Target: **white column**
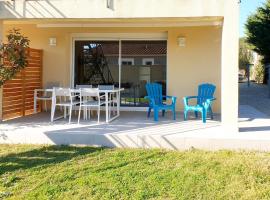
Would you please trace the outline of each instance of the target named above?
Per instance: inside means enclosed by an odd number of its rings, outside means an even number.
[[[224,3],[224,21],[222,33],[222,46],[221,81],[221,117],[223,129],[228,132],[238,132],[238,58],[239,36],[238,24],[239,22],[239,5],[238,1],[234,0],[225,0]]]
[[[4,88],[0,87],[0,121],[2,121],[3,114],[2,113],[3,98],[3,89]],[[0,20],[0,43],[2,43],[3,37],[3,22],[4,21]]]

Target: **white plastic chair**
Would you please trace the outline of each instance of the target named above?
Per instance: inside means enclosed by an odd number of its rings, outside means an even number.
[[[90,114],[90,110],[86,110],[88,109],[85,107],[83,115],[85,120],[89,119],[88,118],[88,114],[90,117],[91,112]],[[76,85],[76,89],[87,88],[92,88],[92,85]],[[85,97],[83,98],[88,98],[88,100],[90,100],[89,97]],[[76,111],[75,112],[76,114]]]
[[[48,82],[45,87],[45,89],[41,89],[35,90],[40,94],[38,95],[37,93],[36,98],[36,100],[43,100],[44,102],[45,111],[47,112],[47,101],[51,101],[52,99],[52,94],[49,93],[51,92],[46,92],[46,89],[50,89],[54,87],[59,87],[60,85],[60,83],[58,82]]]
[[[51,122],[55,121],[54,120],[54,117],[56,106],[64,107],[64,117],[66,117],[66,109],[68,106],[69,110],[69,123],[71,122],[72,108],[74,106],[80,103],[77,99],[76,101],[76,97],[79,97],[79,95],[74,95],[74,94],[70,88],[58,88],[54,87],[53,90],[52,97],[52,101],[51,118]],[[64,97],[64,101],[62,101],[62,97]]]
[[[80,121],[80,115],[82,107],[83,107],[87,108],[88,106],[91,110],[91,107],[97,107],[98,111],[97,113],[98,115],[98,124],[100,120],[100,106],[105,104],[105,101],[101,100],[105,95],[100,96],[100,93],[98,88],[81,88],[80,91],[80,102],[78,118],[78,124]],[[89,101],[88,98],[91,98]],[[97,100],[94,100],[95,99]]]
[[[114,105],[117,104],[117,99],[115,95],[115,93],[110,93],[108,101],[109,101],[109,116],[111,113],[111,103],[113,108],[114,108]],[[98,85],[99,90],[114,90],[114,85]],[[115,112],[115,109],[112,110]]]

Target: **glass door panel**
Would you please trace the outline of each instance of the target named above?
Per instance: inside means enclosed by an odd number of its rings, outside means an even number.
[[[74,82],[75,86],[78,85],[85,85],[87,84],[95,86],[100,85],[108,85],[112,84],[118,87],[119,83],[119,66],[118,62],[119,56],[119,41],[75,41],[75,56],[74,60],[75,65]]]
[[[163,94],[166,95],[166,77],[167,43],[166,41],[122,41],[121,44],[121,87],[126,88],[121,94],[121,106],[144,107],[148,105],[148,101],[143,98],[147,95],[145,87],[146,83],[153,82],[162,84],[163,90]]]

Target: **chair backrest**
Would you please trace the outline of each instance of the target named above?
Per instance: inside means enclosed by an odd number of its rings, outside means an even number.
[[[71,95],[71,90],[70,88],[66,88],[54,87],[53,90],[53,96],[58,97],[58,96],[61,97],[70,97]]]
[[[214,95],[216,87],[215,85],[207,83],[205,83],[198,86],[198,93],[197,104],[202,105],[200,104],[204,103],[207,99],[215,97],[214,96]]]
[[[113,90],[114,89],[114,85],[98,85],[98,89],[101,90]]]
[[[159,105],[162,104],[162,85],[157,83],[147,83],[146,85],[146,89],[148,97],[154,99],[155,103],[155,104]]]
[[[92,85],[76,85],[76,89],[85,88],[92,88]]]
[[[83,97],[99,97],[99,89],[97,88],[80,88],[80,96]]]

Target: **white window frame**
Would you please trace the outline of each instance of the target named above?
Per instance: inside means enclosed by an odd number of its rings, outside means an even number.
[[[131,62],[133,66],[134,64],[134,58],[123,58],[121,59],[121,63],[123,66],[123,62]]]
[[[143,58],[142,63],[144,65],[146,65],[147,62],[152,62],[152,65],[154,65],[154,58]]]

